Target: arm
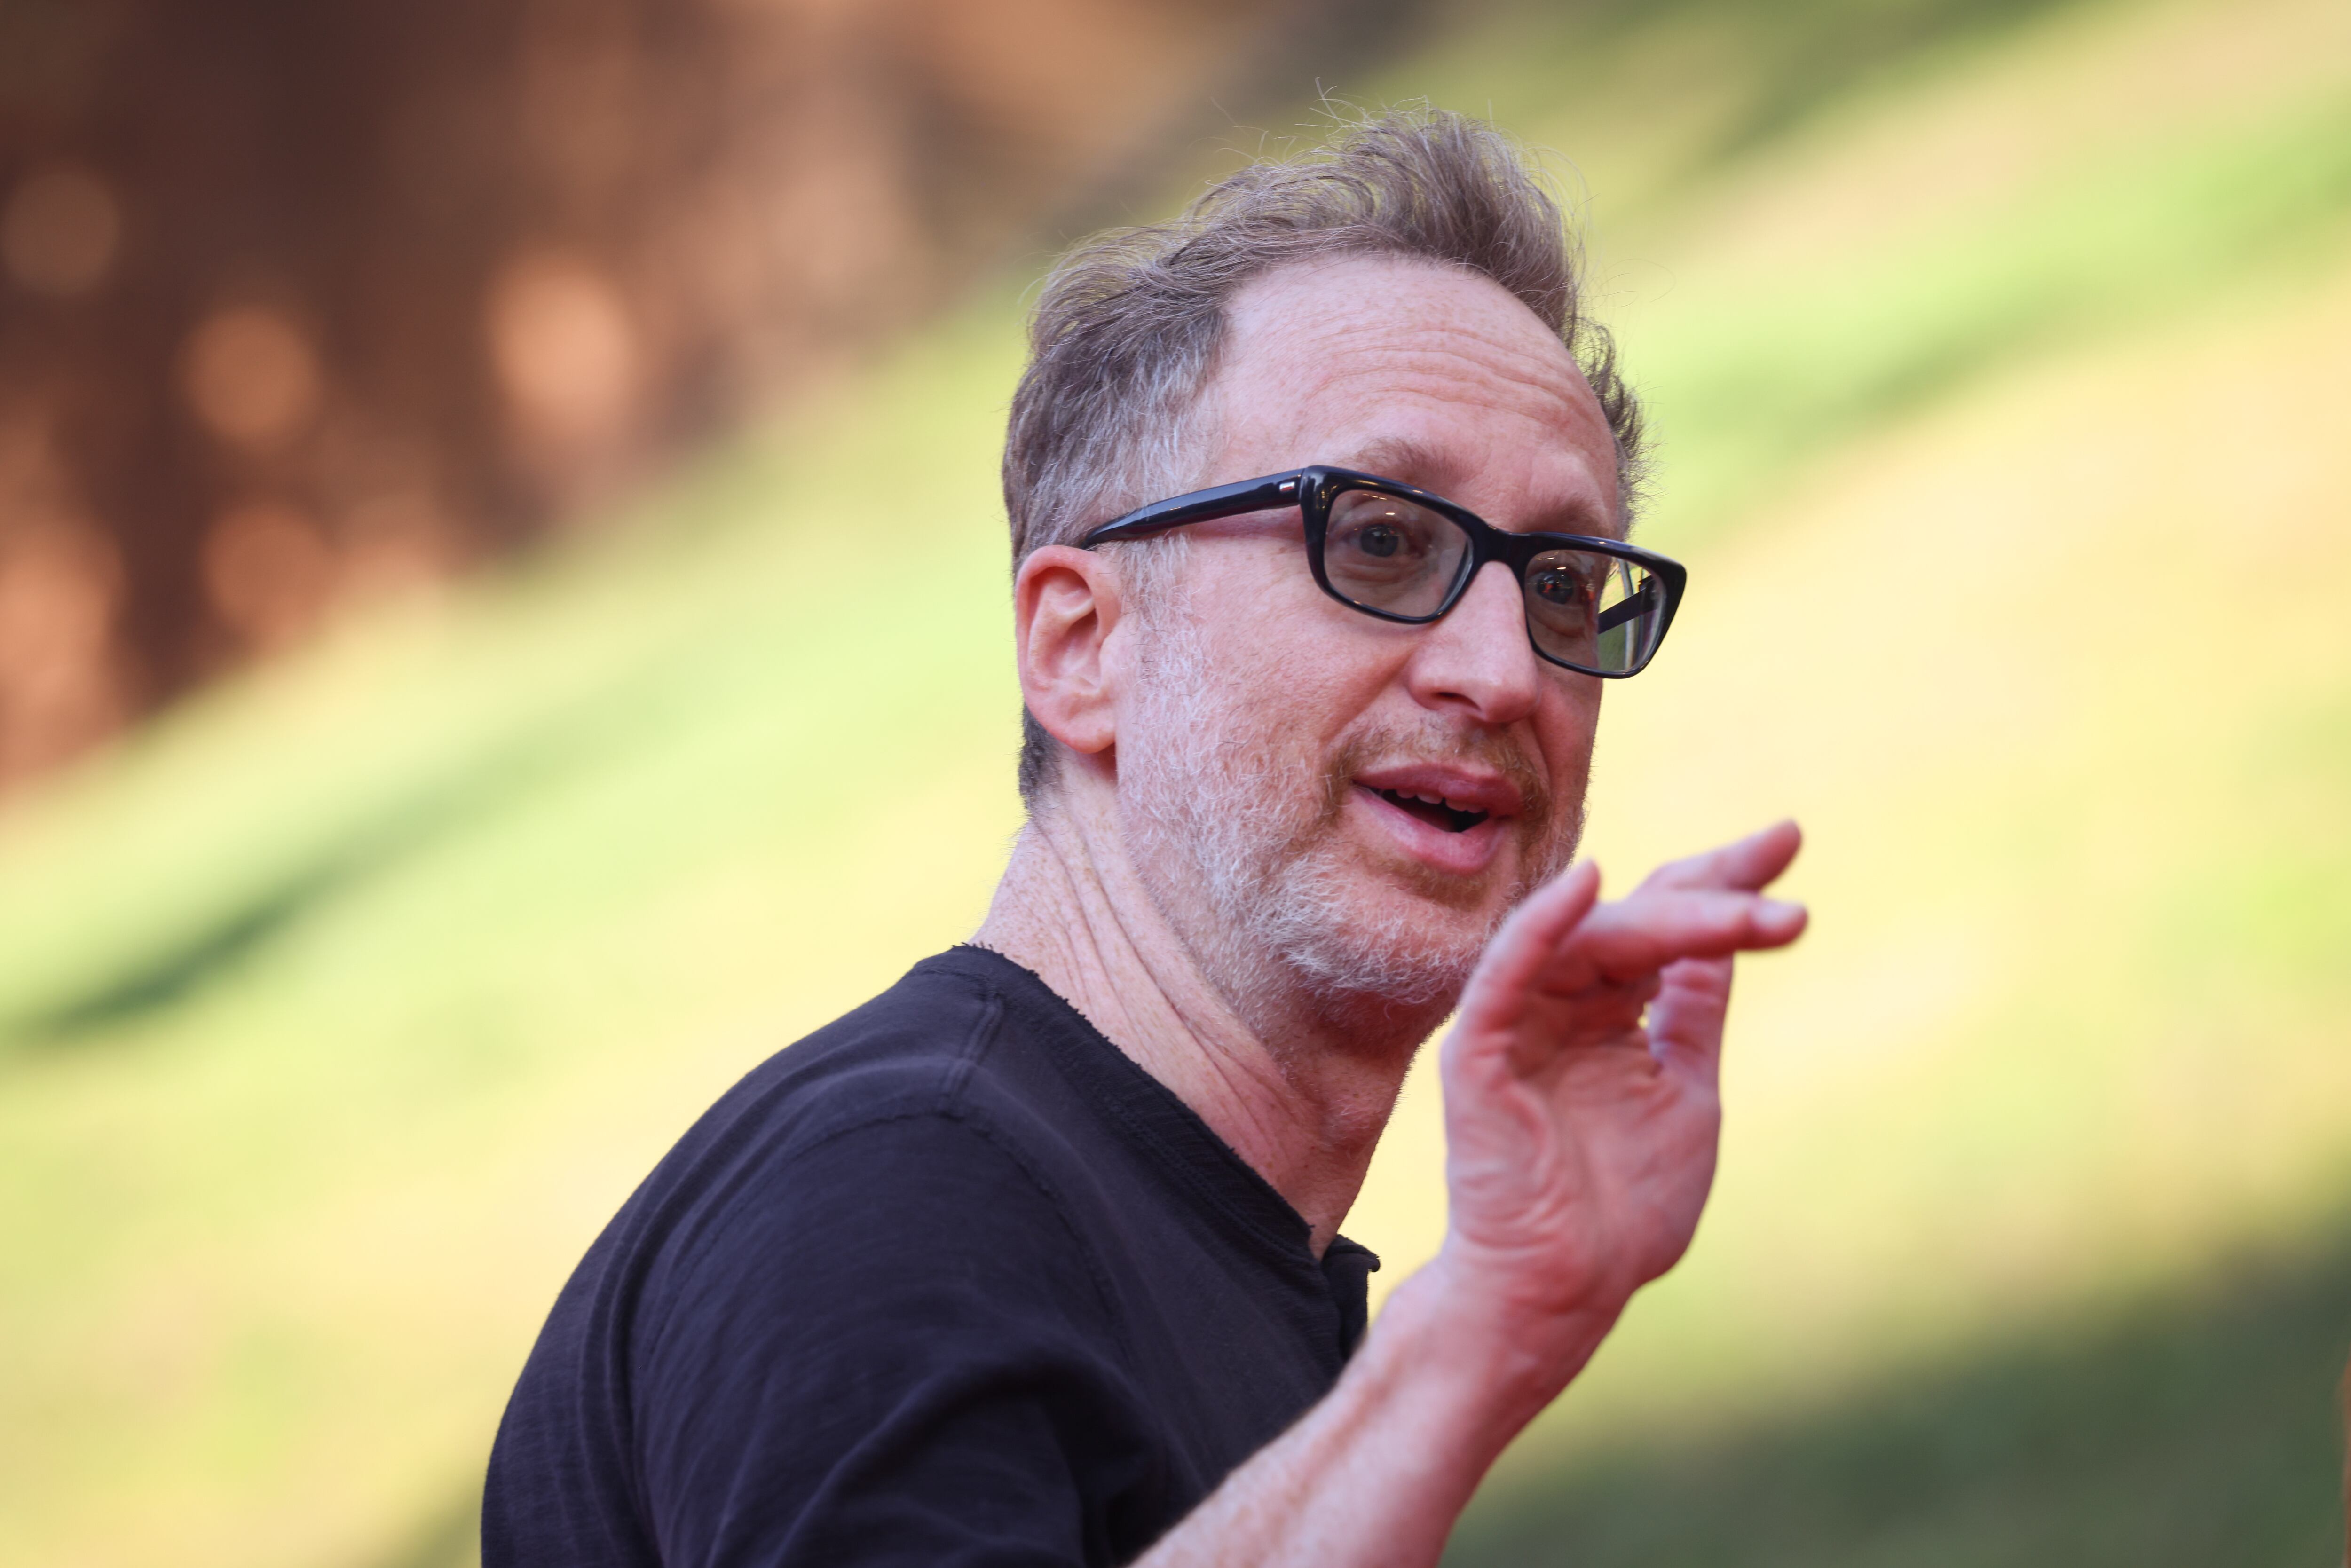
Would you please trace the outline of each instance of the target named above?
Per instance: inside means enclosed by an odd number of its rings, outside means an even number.
[[[1499,1451],[1584,1365],[1636,1289],[1671,1267],[1687,1247],[1712,1179],[1719,1120],[1718,1064],[1733,953],[1792,942],[1805,922],[1802,909],[1760,895],[1793,858],[1800,839],[1785,823],[1719,851],[1663,868],[1623,902],[1597,904],[1598,873],[1582,863],[1531,897],[1489,944],[1442,1049],[1451,1222],[1438,1258],[1395,1291],[1335,1389],[1285,1435],[1252,1458],[1141,1560],[1143,1568],[1285,1563],[1411,1566],[1436,1563],[1455,1520]]]

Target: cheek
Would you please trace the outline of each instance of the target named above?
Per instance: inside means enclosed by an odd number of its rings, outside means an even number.
[[[1320,605],[1328,602],[1311,580],[1300,545],[1270,539],[1222,538],[1195,546],[1187,576],[1185,612],[1196,624],[1221,712],[1241,720],[1245,732],[1270,731],[1275,724],[1257,722],[1257,716],[1282,713],[1293,716],[1275,722],[1287,727],[1300,709],[1311,707],[1330,681],[1329,636]]]
[[[1293,626],[1271,619],[1260,626],[1242,624],[1217,628],[1210,640],[1216,695],[1212,707],[1223,717],[1228,739],[1251,749],[1288,756],[1313,747],[1332,728],[1331,712],[1342,699],[1332,688],[1332,671]]]
[[[1589,771],[1604,685],[1597,677],[1577,676],[1562,684],[1557,696],[1545,702],[1538,717],[1538,737],[1554,789],[1565,791],[1578,789]]]
[[[1326,753],[1379,698],[1401,661],[1377,634],[1378,626],[1323,597],[1300,566],[1305,597],[1290,592],[1266,596],[1246,612],[1220,615],[1207,632],[1223,710],[1236,718],[1235,732],[1273,754],[1291,758]],[[1358,634],[1365,628],[1375,632],[1369,640]]]

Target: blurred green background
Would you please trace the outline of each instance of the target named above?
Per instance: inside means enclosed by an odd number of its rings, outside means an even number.
[[[1654,413],[1658,455],[1643,540],[1690,562],[1692,595],[1660,664],[1608,700],[1589,841],[1614,879],[1784,812],[1804,821],[1811,936],[1741,977],[1718,1195],[1688,1261],[1641,1298],[1592,1370],[1510,1454],[1457,1533],[1459,1563],[2290,1564],[2342,1559],[2339,1379],[2351,1342],[2351,8],[2338,0],[1659,0],[1437,7],[1331,91],[1480,111],[1545,149],[1590,219],[1593,293]],[[665,1146],[736,1075],[975,925],[1019,819],[997,446],[1040,253],[997,269],[880,356],[731,434],[562,542],[345,619],[295,652],[217,685],[0,807],[0,1561],[424,1568],[465,1563],[486,1441],[537,1324],[579,1252]],[[1434,1248],[1443,1222],[1436,1103],[1417,1071],[1350,1230],[1385,1256],[1390,1286]],[[1133,210],[1161,211],[1238,154],[1318,134],[1310,81],[1261,123],[1196,140]]]

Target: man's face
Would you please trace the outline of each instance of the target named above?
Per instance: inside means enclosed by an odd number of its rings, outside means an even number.
[[[1446,618],[1421,627],[1383,622],[1332,601],[1313,583],[1295,509],[1187,528],[1180,587],[1136,630],[1136,680],[1115,741],[1122,820],[1154,900],[1228,987],[1265,986],[1269,956],[1311,989],[1416,1006],[1453,1000],[1489,933],[1511,905],[1566,862],[1578,839],[1601,682],[1541,661],[1528,643],[1520,589],[1506,568],[1489,563]],[[1599,404],[1564,347],[1529,310],[1490,280],[1411,260],[1356,258],[1290,267],[1257,280],[1238,297],[1205,413],[1215,440],[1201,486],[1323,463],[1366,470],[1434,490],[1505,528],[1614,536],[1618,513],[1614,444]]]

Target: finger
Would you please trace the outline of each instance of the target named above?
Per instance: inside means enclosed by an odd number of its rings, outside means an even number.
[[[1738,951],[1767,949],[1786,945],[1800,936],[1809,916],[1802,905],[1747,893],[1696,890],[1639,893],[1625,900],[1594,908],[1573,930],[1541,978],[1545,991],[1572,992],[1601,980],[1626,981],[1685,958],[1722,956]]]
[[[1531,895],[1513,913],[1488,946],[1463,994],[1458,1011],[1462,1023],[1477,1030],[1511,1026],[1522,1013],[1529,994],[1566,938],[1596,904],[1600,882],[1598,867],[1589,861],[1580,861]]]
[[[1729,958],[1680,960],[1663,970],[1661,993],[1648,1012],[1653,1044],[1661,1056],[1677,1060],[1709,1077],[1717,1071],[1734,967]]]
[[[1618,1030],[1640,1020],[1657,997],[1662,984],[1659,973],[1653,972],[1630,982],[1602,981],[1579,988],[1569,997],[1546,997],[1552,1007],[1544,1016],[1544,1024],[1554,1032],[1562,1030],[1579,1037]]]
[[[1778,878],[1789,866],[1802,844],[1802,830],[1792,820],[1785,820],[1727,845],[1660,866],[1642,884],[1642,891],[1656,888],[1719,888],[1757,893]]]
[[[1553,1003],[1565,1005],[1576,1029],[1586,1031],[1597,1028],[1616,1026],[1626,1020],[1638,1020],[1663,990],[1663,971],[1651,970],[1626,980],[1597,978],[1563,998],[1549,992],[1539,992]]]

